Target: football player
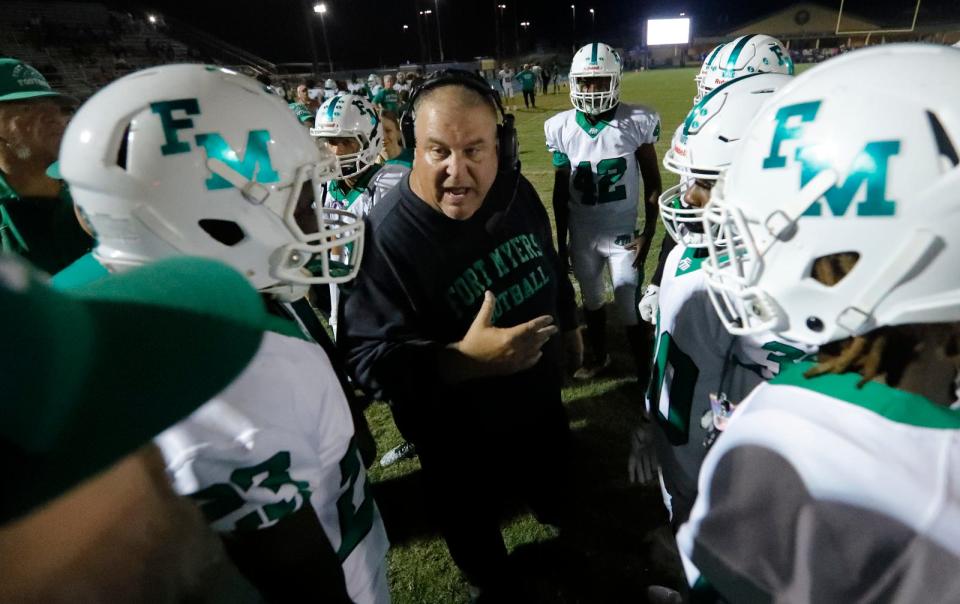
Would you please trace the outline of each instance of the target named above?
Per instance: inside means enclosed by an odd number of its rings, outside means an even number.
[[[384,557],[389,544],[365,474],[343,378],[327,353],[294,320],[304,321],[305,294],[311,285],[345,281],[355,275],[362,250],[362,222],[346,211],[318,210],[311,226],[297,220],[297,214],[338,170],[336,159],[292,119],[283,103],[254,80],[215,66],[173,65],[156,67],[121,78],[95,94],[78,112],[66,131],[60,157],[62,172],[82,213],[97,235],[96,259],[114,273],[170,256],[193,255],[220,260],[240,271],[258,291],[272,313],[257,355],[240,376],[203,408],[156,439],[178,492],[193,499],[223,538],[234,561],[271,601],[317,596],[333,601],[388,602]],[[352,265],[338,273],[331,257],[341,246],[353,245]],[[237,302],[225,297],[227,307]]]
[[[567,234],[569,229],[569,256],[572,260],[574,274],[580,285],[587,325],[588,358],[574,376],[581,379],[591,378],[611,364],[606,344],[606,327],[604,267],[609,268],[614,291],[614,305],[633,352],[642,388],[646,385],[649,366],[649,341],[637,315],[638,288],[642,280],[638,271],[643,265],[656,224],[656,212],[661,183],[654,143],[660,138],[659,115],[651,108],[620,103],[621,58],[609,45],[594,42],[578,50],[573,59],[570,72],[570,96],[574,108],[554,116],[545,122],[546,145],[553,154],[555,173],[553,205],[556,220],[559,256],[565,262],[568,257]],[[641,235],[636,229],[642,180],[645,225]]]
[[[723,84],[702,98],[688,114],[680,134],[664,158],[664,166],[686,182],[667,189],[660,199],[660,214],[669,236],[679,244],[666,257],[660,291],[651,386],[647,396],[647,410],[655,425],[652,434],[657,456],[665,502],[676,527],[686,519],[696,497],[697,477],[702,460],[715,435],[714,415],[725,415],[721,404],[732,405],[744,398],[762,380],[778,375],[781,364],[795,361],[813,351],[786,343],[767,333],[740,341],[727,333],[712,308],[700,268],[707,254],[702,225],[703,210],[722,170],[728,168],[749,123],[777,91],[792,80],[791,76],[776,74],[755,74]],[[633,478],[650,479],[650,470],[642,477],[634,469],[645,460],[635,455],[643,451],[635,449],[631,458]],[[634,437],[635,447],[646,442],[638,432]]]
[[[498,74],[502,86],[504,97],[507,101],[512,101],[514,97],[514,82],[515,72],[509,65],[503,64]]]
[[[710,51],[706,56],[697,75],[694,78],[697,88],[697,93],[692,101],[695,106],[702,99],[706,92],[704,91],[703,86],[707,76],[714,68],[717,62],[717,58],[720,52],[723,48],[725,44],[719,44]]]
[[[335,154],[340,166],[340,178],[323,183],[315,203],[320,207],[345,210],[361,217],[369,213],[373,206],[409,172],[410,167],[400,163],[379,164],[377,160],[383,148],[383,126],[377,110],[367,99],[355,95],[345,94],[330,99],[321,106],[316,115],[316,126],[309,131],[311,135],[318,138],[323,145]],[[339,314],[339,289],[336,284],[330,284],[331,305],[329,319],[331,329],[336,333]],[[348,254],[351,250],[344,248],[343,253]]]
[[[329,78],[325,80],[323,89],[322,98],[324,101],[328,100],[341,93],[338,88],[336,81]]]
[[[777,39],[765,34],[752,34],[739,37],[728,43],[718,45],[707,55],[695,79],[698,91],[693,101],[695,105],[707,94],[718,86],[743,76],[758,73],[776,73],[788,75],[794,75],[794,65],[786,47]],[[674,245],[674,238],[664,238],[658,261],[658,267],[644,293],[639,305],[639,311],[642,318],[651,323],[655,322],[658,294],[665,260]],[[675,141],[681,136],[684,125],[680,124],[671,141]]]
[[[367,77],[368,100],[372,100],[383,88],[381,79],[379,75],[372,73]]]
[[[739,406],[702,466],[699,500],[678,536],[691,584],[702,575],[728,601],[857,602],[948,602],[960,592],[960,497],[956,491],[960,480],[960,416],[954,403],[954,381],[960,365],[960,113],[955,102],[960,91],[960,51],[937,45],[891,44],[848,53],[805,72],[757,116],[721,186],[715,187],[704,219],[709,252],[703,271],[721,317],[733,334],[755,334],[771,329],[789,339],[820,347],[817,362],[786,366],[777,378],[756,388]]]

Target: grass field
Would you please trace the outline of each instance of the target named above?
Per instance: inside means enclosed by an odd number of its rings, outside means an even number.
[[[502,529],[514,565],[530,577],[537,600],[547,602],[644,602],[643,588],[650,583],[674,584],[679,581],[658,488],[630,485],[627,480],[628,435],[638,418],[643,399],[635,380],[630,378],[631,359],[622,332],[614,322],[608,326],[614,371],[591,382],[569,386],[562,391],[576,441],[574,475],[579,528],[572,547],[560,544],[553,529],[539,525],[521,506],[503,513]],[[468,601],[467,588],[424,509],[419,487],[419,464],[410,459],[383,470],[376,465],[371,471],[377,497],[393,546],[388,559],[391,590],[394,603],[455,603]],[[673,131],[689,110],[694,92],[694,68],[628,74],[623,78],[621,99],[625,102],[646,104],[660,112],[663,137],[656,147],[660,159],[668,148]],[[533,182],[549,211],[554,172],[544,145],[543,122],[557,112],[571,108],[566,91],[537,97],[537,109],[525,110],[518,95],[517,123],[524,174]],[[381,453],[402,442],[385,404],[373,404],[366,413]],[[644,274],[651,275],[664,231],[660,224]],[[665,188],[677,182],[676,176],[661,169]],[[543,451],[543,464],[550,464],[550,451]]]

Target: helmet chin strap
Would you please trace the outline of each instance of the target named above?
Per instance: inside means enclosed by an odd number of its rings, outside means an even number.
[[[928,230],[918,229],[911,232],[910,236],[884,266],[875,272],[876,276],[867,286],[863,288],[853,302],[837,316],[836,324],[856,336],[871,317],[873,312],[883,299],[902,282],[906,280],[922,260],[926,265],[936,251],[935,247],[943,249],[944,243],[939,236]]]
[[[765,228],[774,238],[781,239],[787,238],[793,226],[810,205],[822,197],[837,181],[837,175],[835,171],[828,169],[822,171],[815,177],[789,202],[781,208],[771,213],[764,221]]]
[[[268,294],[272,296],[280,302],[294,302],[306,296],[310,286],[305,284],[281,283],[261,289],[261,293]]]
[[[213,173],[219,176],[241,191],[241,193],[249,202],[260,205],[266,202],[270,195],[270,190],[254,180],[249,180],[244,177],[221,160],[216,158],[208,158],[206,162],[207,168]],[[254,179],[256,178],[256,173],[254,173]]]

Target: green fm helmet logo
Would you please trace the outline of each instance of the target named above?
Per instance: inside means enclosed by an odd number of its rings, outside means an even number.
[[[792,59],[789,55],[784,55],[783,50],[779,45],[771,42],[769,46],[770,51],[777,56],[778,61],[778,65],[787,65],[787,75],[794,75],[794,65]],[[764,60],[765,65],[768,62],[766,58]]]
[[[821,216],[823,212],[821,200],[826,201],[831,213],[835,216],[845,215],[860,189],[866,186],[865,199],[857,204],[856,211],[857,216],[891,216],[895,214],[896,202],[887,198],[887,180],[889,159],[900,152],[900,141],[869,141],[853,159],[846,172],[846,179],[838,182],[825,192],[822,198],[815,201],[804,211],[803,216]],[[787,158],[780,149],[787,140],[803,141],[804,124],[814,121],[822,101],[813,101],[781,107],[775,117],[777,123],[774,133],[769,154],[762,162],[763,169],[779,169],[787,166]],[[823,170],[832,167],[830,155],[825,152],[825,145],[801,144],[796,149],[795,158],[801,165],[800,188],[804,187]]]
[[[263,184],[279,182],[279,175],[272,165],[267,145],[271,139],[268,130],[250,130],[247,136],[245,153],[242,157],[216,132],[196,134],[194,138],[196,145],[204,148],[208,158],[216,158],[247,179]],[[189,143],[178,138],[179,131],[194,128],[193,120],[188,117],[176,118],[172,115],[177,110],[189,116],[201,114],[197,99],[190,98],[150,103],[151,112],[159,115],[164,132],[165,142],[161,147],[161,152],[164,156],[189,152],[191,148]],[[212,174],[205,182],[206,190],[214,190],[230,188],[232,184],[218,174]]]

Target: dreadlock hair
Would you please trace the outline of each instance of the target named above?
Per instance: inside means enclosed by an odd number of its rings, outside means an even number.
[[[911,325],[883,326],[866,334],[828,343],[821,347],[818,354],[818,363],[804,374],[808,378],[830,373],[838,374],[852,372],[860,374],[862,378],[856,386],[860,387],[882,375],[887,384],[893,387],[898,385],[906,368],[923,342],[929,339],[932,330],[942,333],[942,327],[934,324],[909,324]],[[851,271],[860,257],[852,251],[817,258],[813,266],[813,277],[827,286],[836,285]],[[960,347],[954,336],[947,342],[947,353],[954,356]]]

